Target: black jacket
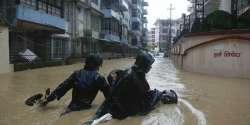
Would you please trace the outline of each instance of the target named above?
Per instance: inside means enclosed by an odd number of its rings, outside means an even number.
[[[126,71],[126,74],[116,85],[112,86],[112,89],[111,96],[108,102],[109,102],[109,111],[115,118],[122,119],[128,116],[135,115],[139,113],[143,113],[149,111],[150,106],[151,102],[150,91],[150,87],[145,77],[145,74],[135,67],[132,67],[132,68]]]
[[[82,69],[77,71],[76,71],[55,89],[52,93],[48,98],[48,101],[52,101],[55,99],[59,100],[62,97],[71,89],[73,89],[72,92],[72,99],[68,107],[69,109],[74,110],[79,110],[83,109],[90,108],[92,102],[96,96],[99,90],[101,90],[103,93],[105,97],[105,98],[109,96],[110,92],[110,88],[106,81],[104,77],[99,74],[96,70],[88,70]]]

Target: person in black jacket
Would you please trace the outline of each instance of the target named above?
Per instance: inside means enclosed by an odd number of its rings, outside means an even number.
[[[153,90],[151,91],[150,87],[146,79],[146,73],[150,72],[151,66],[155,61],[154,59],[151,55],[145,52],[141,52],[143,53],[138,54],[136,58],[135,64],[130,68],[126,70],[122,78],[117,83],[113,83],[111,96],[109,102],[109,111],[112,115],[115,118],[122,119],[128,117],[126,116],[130,116],[138,114],[145,114],[151,110],[153,104],[152,103],[152,94],[155,93]]]
[[[86,109],[90,109],[92,101],[94,100],[99,90],[101,90],[105,97],[106,98],[109,96],[110,92],[110,87],[107,83],[104,77],[99,74],[98,71],[100,66],[102,65],[103,61],[101,57],[96,55],[91,55],[87,57],[85,61],[85,65],[83,69],[78,70],[73,73],[63,82],[47,97],[46,101],[43,102],[43,105],[47,105],[50,102],[56,99],[59,100],[71,89],[73,89],[72,92],[72,99],[70,103],[66,112],[75,111]]]
[[[160,101],[165,104],[170,104],[177,103],[177,94],[173,90],[167,91],[160,91],[156,89],[151,90],[149,85],[146,79],[146,73],[150,72],[151,66],[155,60],[149,53],[145,52],[141,52],[141,53],[137,55],[136,60],[134,64],[131,68],[124,70],[119,70],[121,69],[111,71],[107,79],[111,87],[111,94],[103,103],[98,109],[94,116],[88,121],[83,124],[88,125],[92,124],[92,122],[110,112],[113,118],[119,119],[123,119],[129,116],[140,115],[144,115],[148,113],[154,109],[156,104]]]

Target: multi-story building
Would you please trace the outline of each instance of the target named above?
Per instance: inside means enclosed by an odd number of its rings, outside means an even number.
[[[147,44],[148,48],[154,50],[157,46],[155,34],[155,28],[151,28],[148,33],[148,39],[146,40],[148,40]]]
[[[143,8],[142,17],[143,29],[142,33],[143,31],[142,40],[142,44],[144,48],[147,44],[148,40],[148,30],[147,25],[148,21],[146,16],[148,13],[146,8],[145,7],[149,6],[148,5],[148,2],[144,1],[142,1],[142,6],[145,8]]]
[[[99,51],[97,46],[98,42],[100,39],[101,27],[102,19],[104,15],[101,10],[101,0],[78,0],[74,1],[65,1],[65,19],[70,23],[68,23],[66,32],[69,34],[71,40],[72,50],[72,56],[81,57],[89,53],[95,53]]]
[[[50,60],[54,56],[56,56],[52,54],[55,52],[61,57],[65,57],[69,55],[69,41],[67,37],[58,35],[54,37],[54,34],[62,34],[65,32],[65,28],[66,22],[64,18],[64,0],[56,0],[52,1],[44,0],[3,0],[5,5],[2,7],[4,11],[4,16],[1,16],[7,23],[10,29],[9,37],[10,53],[10,59],[11,63],[15,63],[21,61],[28,61],[28,62],[36,60],[45,61]],[[53,42],[55,41],[61,41],[60,44]]]
[[[148,3],[143,0],[132,0],[131,14],[132,20],[131,18],[132,24],[132,33],[133,31],[132,38],[132,45],[140,47],[146,42],[147,38],[147,18],[144,16],[147,15],[147,11],[144,7],[148,6]]]
[[[159,47],[159,51],[164,52],[168,52],[170,48],[173,41],[173,38],[176,37],[178,27],[177,22],[176,20],[171,20],[171,32],[170,29],[170,20],[168,19],[159,19],[155,22],[154,26],[155,24],[155,42],[158,43]]]
[[[155,28],[151,28],[148,33],[148,42],[150,42],[155,43]]]

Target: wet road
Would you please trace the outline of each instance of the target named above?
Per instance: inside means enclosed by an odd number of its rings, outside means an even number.
[[[185,72],[176,69],[170,60],[162,58],[156,58],[156,62],[154,63],[151,71],[147,76],[152,89],[156,88],[161,90],[166,89],[173,89],[182,97],[177,105],[160,105],[151,113],[145,116],[140,116],[128,118],[122,121],[112,120],[103,125],[237,125],[249,125],[250,121],[250,80],[244,79],[226,78],[210,76]],[[65,109],[70,100],[71,92],[67,92],[69,93],[59,101],[55,101],[49,104],[46,108],[30,107],[24,105],[24,100],[31,95],[38,92],[43,92],[47,87],[54,88],[75,70],[80,68],[83,64],[75,64],[75,65],[46,68],[6,74],[0,74],[0,81],[1,85],[0,92],[0,125],[79,125],[85,121],[93,115],[97,107],[103,100],[103,95],[99,94],[94,102],[93,106],[90,110],[75,112],[69,114],[62,117],[58,117]],[[132,64],[134,60],[132,59],[117,59],[115,60],[109,60],[105,61],[100,71],[103,75],[107,76],[108,72],[113,69],[118,68],[124,69]]]

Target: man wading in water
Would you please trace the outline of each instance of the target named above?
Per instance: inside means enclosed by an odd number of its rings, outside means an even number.
[[[111,87],[111,93],[110,95],[99,108],[96,113],[94,117],[89,121],[85,123],[86,125],[95,124],[95,121],[101,121],[97,118],[106,119],[102,117],[104,115],[110,118],[110,116],[117,119],[123,119],[129,116],[140,115],[144,115],[150,112],[160,100],[165,104],[177,103],[177,95],[173,90],[160,92],[160,91],[155,89],[151,90],[149,85],[146,79],[146,73],[150,72],[151,66],[155,60],[151,55],[145,52],[141,52],[143,53],[138,54],[136,58],[135,64],[130,68],[126,70],[113,70],[108,77],[108,80]]]
[[[91,108],[91,104],[94,99],[96,96],[99,90],[101,90],[105,97],[106,98],[107,98],[109,94],[110,88],[109,83],[108,85],[105,79],[105,78],[98,73],[99,68],[102,64],[103,63],[103,59],[99,56],[95,55],[91,55],[86,58],[84,68],[77,71],[76,71],[55,89],[46,99],[42,104],[44,106],[48,104],[50,102],[56,99],[59,100],[71,89],[73,89],[72,94],[72,99],[66,111],[60,115],[63,115],[72,111],[77,111]]]

